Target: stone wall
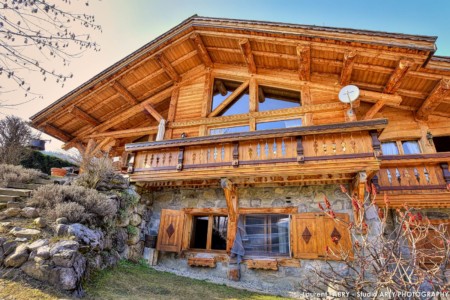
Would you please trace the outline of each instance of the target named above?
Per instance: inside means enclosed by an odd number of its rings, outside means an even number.
[[[347,196],[341,192],[339,185],[323,185],[321,186],[304,186],[244,188],[238,188],[239,207],[243,208],[292,207],[298,207],[298,212],[319,212],[318,203],[323,203],[325,195],[336,212],[348,213],[353,218],[351,203]],[[149,223],[149,231],[154,234],[158,232],[160,217],[162,209],[205,208],[226,208],[226,202],[223,190],[219,188],[210,188],[206,189],[162,189],[142,196],[151,204],[152,216]],[[321,261],[301,260],[301,267],[284,267],[280,266],[278,271],[269,271],[248,269],[245,264],[241,265],[241,284],[252,289],[291,296],[299,291],[298,284],[302,276],[308,276],[311,264],[321,264]],[[178,274],[201,279],[214,279],[227,283],[227,276],[228,262],[218,262],[216,268],[195,268],[188,266],[186,258],[172,253],[163,253],[159,255],[158,267]]]

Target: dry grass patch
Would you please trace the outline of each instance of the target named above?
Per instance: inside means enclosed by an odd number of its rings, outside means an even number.
[[[55,300],[64,298],[65,299],[71,299],[68,296],[58,292],[49,287],[41,286],[35,286],[21,280],[16,281],[12,281],[8,279],[0,279],[0,299],[11,300]]]
[[[85,287],[90,299],[107,299],[111,300],[122,299],[146,299],[241,299],[266,300],[278,300],[287,298],[259,294],[198,280],[177,276],[170,273],[157,271],[142,264],[134,264],[122,261],[117,267],[101,271],[91,278]]]

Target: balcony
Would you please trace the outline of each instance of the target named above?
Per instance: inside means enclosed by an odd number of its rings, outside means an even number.
[[[375,120],[271,130],[188,138],[154,142],[127,144],[125,150],[131,153],[128,167],[131,181],[158,182],[163,186],[169,185],[175,181],[200,181],[215,180],[224,177],[235,178],[245,184],[269,182],[292,182],[308,184],[340,183],[352,180],[357,171],[378,172],[380,163],[374,152],[379,150],[379,144],[376,135],[377,130],[385,127],[388,121],[384,119]]]

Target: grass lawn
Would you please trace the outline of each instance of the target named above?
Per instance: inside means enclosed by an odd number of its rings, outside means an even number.
[[[118,267],[102,271],[97,274],[84,286],[88,294],[90,299],[181,299],[185,300],[196,299],[206,300],[213,299],[243,299],[264,300],[287,299],[282,297],[269,296],[250,292],[211,283],[205,281],[192,279],[178,276],[170,273],[157,271],[144,265],[134,264],[127,262],[121,262]]]

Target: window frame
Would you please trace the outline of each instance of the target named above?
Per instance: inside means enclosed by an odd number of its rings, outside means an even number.
[[[387,156],[409,155],[417,155],[415,154],[405,154],[403,147],[403,142],[409,142],[413,141],[417,142],[419,149],[420,152],[416,154],[420,154],[424,153],[423,150],[423,148],[420,142],[420,139],[399,139],[397,140],[390,140],[382,141],[381,144],[386,143],[395,143],[397,147],[398,153],[399,154],[388,154]]]

